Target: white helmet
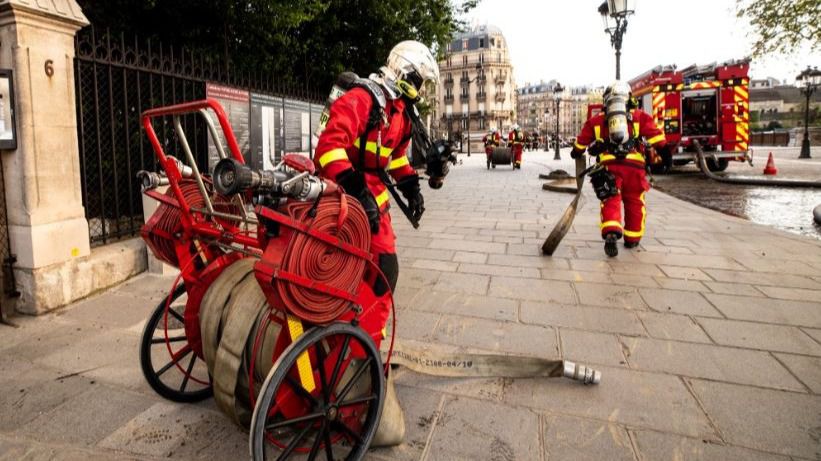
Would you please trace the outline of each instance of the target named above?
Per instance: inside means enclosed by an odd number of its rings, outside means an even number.
[[[512,127],[512,130],[515,131],[519,131],[520,129],[519,125],[518,124],[514,124]]]
[[[625,100],[629,99],[631,95],[631,88],[625,81],[617,80],[607,87],[603,95],[603,102],[606,107],[613,99],[618,98]]]
[[[427,81],[431,81],[437,86],[439,81],[439,70],[438,65],[429,48],[418,41],[410,40],[399,42],[390,52],[385,66],[380,69],[382,75],[375,78],[389,91],[391,97],[395,98],[402,94],[414,101],[418,99],[418,93]]]

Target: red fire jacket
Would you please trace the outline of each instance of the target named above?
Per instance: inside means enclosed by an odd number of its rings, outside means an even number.
[[[353,88],[333,103],[331,107],[329,120],[317,143],[315,161],[322,175],[334,180],[339,173],[352,167],[364,171],[369,190],[372,192],[380,209],[384,210],[387,206],[389,197],[388,191],[375,172],[377,168],[386,169],[396,181],[416,173],[405,154],[410,140],[411,123],[404,111],[405,105],[401,99],[388,100],[385,110],[387,121],[382,123],[381,130],[373,129],[368,133],[364,159],[359,159],[360,147],[360,137],[366,129],[373,101],[367,90],[360,88]],[[381,131],[381,147],[377,150],[377,131]]]
[[[632,111],[632,124],[630,128],[630,134],[632,138],[644,137],[652,147],[663,147],[666,143],[665,135],[654,122],[652,117],[644,111],[636,109]],[[575,142],[573,150],[577,152],[583,152],[595,141],[602,141],[607,139],[609,135],[605,113],[600,113],[587,120]],[[638,149],[638,145],[624,157],[624,161],[645,165],[644,155]],[[598,155],[600,163],[607,163],[617,161],[616,156],[608,152],[603,152]]]

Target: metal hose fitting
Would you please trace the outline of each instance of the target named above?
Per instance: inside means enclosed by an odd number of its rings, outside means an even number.
[[[601,372],[585,366],[568,361],[564,361],[563,376],[570,379],[578,381],[585,385],[590,384],[599,384],[601,380]]]

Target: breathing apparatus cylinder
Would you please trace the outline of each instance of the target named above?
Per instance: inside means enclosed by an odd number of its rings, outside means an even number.
[[[630,139],[627,116],[627,105],[630,98],[630,88],[625,82],[617,81],[610,86],[604,99],[606,115],[608,126],[609,138],[612,143],[619,145],[626,143]]]
[[[316,146],[320,136],[326,127],[330,117],[330,108],[333,103],[347,92],[347,91],[359,77],[356,73],[348,71],[339,74],[326,100],[326,103],[320,116],[318,126],[313,136],[314,137],[312,145]]]

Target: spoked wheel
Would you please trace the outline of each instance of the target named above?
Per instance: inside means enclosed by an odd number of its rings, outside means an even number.
[[[325,327],[317,327],[304,334],[281,354],[265,380],[255,406],[250,431],[250,450],[254,460],[283,460],[296,459],[333,461],[337,460],[356,461],[363,458],[376,431],[383,405],[385,385],[385,376],[379,353],[373,341],[362,329],[346,323],[336,323]],[[307,360],[313,377],[308,377]]]
[[[143,374],[153,390],[165,398],[177,402],[196,402],[209,398],[212,394],[211,384],[205,363],[194,351],[189,343],[185,332],[183,316],[184,305],[177,305],[173,302],[186,293],[185,286],[181,283],[168,298],[164,298],[157,306],[146,324],[142,335],[140,347],[140,361]]]

